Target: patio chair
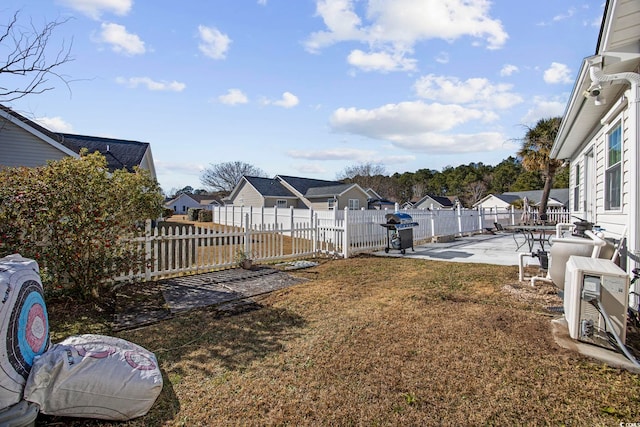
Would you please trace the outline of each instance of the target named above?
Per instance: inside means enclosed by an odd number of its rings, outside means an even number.
[[[494,222],[494,225],[497,232],[504,233],[512,234],[514,231],[510,229],[505,229],[502,224],[498,223],[499,222]]]

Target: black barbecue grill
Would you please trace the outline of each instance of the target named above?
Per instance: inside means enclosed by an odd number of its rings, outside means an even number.
[[[414,250],[413,245],[413,228],[419,224],[413,221],[412,217],[408,214],[399,212],[385,214],[386,223],[380,225],[387,229],[387,245],[385,249],[385,253],[388,253],[390,249],[400,250],[401,254],[405,254],[407,248]]]

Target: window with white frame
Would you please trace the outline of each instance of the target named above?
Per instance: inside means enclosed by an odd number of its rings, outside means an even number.
[[[276,202],[277,209],[278,208],[286,208],[287,206],[287,200],[282,199],[278,199]]]
[[[349,199],[348,202],[348,209],[351,210],[358,210],[360,207],[359,199]]]
[[[621,208],[622,178],[622,128],[619,123],[608,135],[607,141],[605,179],[605,209],[610,210],[617,210]]]
[[[328,198],[328,209],[334,209],[336,200],[334,198],[330,198],[329,200]]]
[[[574,177],[573,200],[573,211],[576,212],[580,210],[580,178],[581,180],[580,173],[580,164],[576,164],[574,170]]]

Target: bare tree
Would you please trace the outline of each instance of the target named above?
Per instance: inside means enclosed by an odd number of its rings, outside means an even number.
[[[267,177],[266,173],[253,165],[238,161],[228,162],[216,164],[211,164],[209,168],[205,169],[202,173],[200,178],[201,182],[204,186],[209,187],[215,191],[231,192],[240,181],[243,176],[248,176]]]
[[[389,180],[386,175],[386,171],[384,165],[368,162],[366,163],[361,163],[347,167],[337,175],[337,179],[343,181],[351,183],[355,183],[365,189],[371,188],[380,193],[388,192],[387,185]]]
[[[0,102],[9,102],[23,97],[29,94],[39,94],[54,89],[49,80],[51,76],[60,80],[68,87],[68,81],[66,77],[58,73],[59,67],[64,64],[73,60],[70,55],[71,45],[62,44],[58,50],[53,50],[50,46],[51,38],[56,28],[67,22],[71,18],[45,23],[42,28],[37,28],[32,22],[27,26],[22,26],[19,22],[19,12],[15,12],[13,16],[6,25],[0,25],[0,58],[6,58],[0,61],[0,75],[2,75],[2,86],[0,86]]]
[[[357,177],[371,177],[379,175],[385,175],[386,171],[384,166],[380,164],[369,162],[361,163],[345,167],[342,171],[337,174],[337,179],[342,180],[353,179]]]

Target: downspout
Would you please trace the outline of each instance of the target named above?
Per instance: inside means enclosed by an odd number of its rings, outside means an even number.
[[[629,102],[628,127],[630,143],[629,150],[630,169],[636,173],[640,167],[640,139],[638,133],[638,125],[640,122],[640,74],[632,72],[627,72],[607,75],[602,72],[601,65],[602,57],[597,57],[590,61],[590,76],[593,83],[627,81],[630,85]],[[629,266],[628,271],[640,267],[640,187],[637,177],[633,177],[629,182],[629,189],[631,201],[629,212],[628,235],[629,239],[627,243],[629,257],[632,265]]]

